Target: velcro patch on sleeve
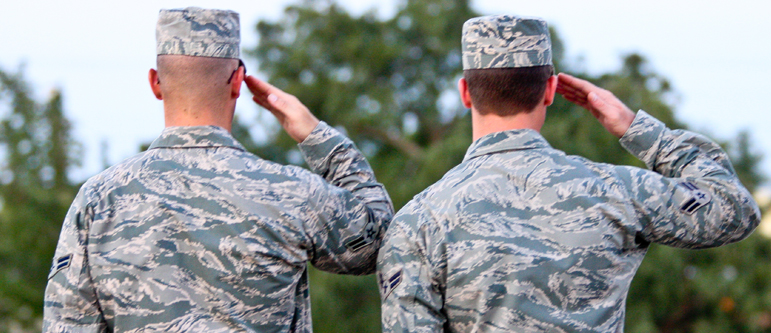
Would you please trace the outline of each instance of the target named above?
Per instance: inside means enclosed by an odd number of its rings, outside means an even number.
[[[62,256],[61,256],[54,259],[48,279],[50,279],[54,276],[59,272],[69,267],[71,263],[73,256],[72,254],[67,254]]]
[[[401,269],[389,277],[386,278],[380,274],[379,277],[383,299],[387,298],[394,289],[401,283],[402,279],[402,271]]]
[[[686,189],[686,190],[689,195],[680,207],[681,211],[685,213],[690,215],[700,208],[704,206],[711,201],[711,196],[707,192],[700,189],[692,182],[681,182],[679,185]]]
[[[355,252],[374,242],[377,237],[379,233],[376,223],[375,224],[372,217],[366,225],[361,234],[349,241],[345,243],[345,246],[349,248],[353,252]]]

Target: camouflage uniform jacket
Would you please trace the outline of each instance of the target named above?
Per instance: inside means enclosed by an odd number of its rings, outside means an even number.
[[[471,145],[462,163],[448,172],[442,179],[418,195],[396,214],[387,233],[377,261],[383,302],[382,317],[385,332],[623,332],[625,300],[631,281],[651,242],[686,248],[705,248],[737,241],[749,235],[759,222],[759,210],[749,193],[739,182],[727,157],[718,145],[694,133],[668,129],[660,122],[641,110],[620,143],[653,170],[596,163],[554,149],[534,130],[514,130],[495,133],[480,138]]]
[[[312,332],[306,262],[326,271],[349,274],[370,274],[375,270],[377,248],[393,213],[392,204],[383,186],[377,182],[369,165],[353,143],[328,125],[321,123],[299,147],[314,174],[300,167],[279,165],[250,154],[224,129],[213,126],[167,128],[146,152],[129,159],[88,180],[81,188],[65,219],[45,295],[44,332]]]

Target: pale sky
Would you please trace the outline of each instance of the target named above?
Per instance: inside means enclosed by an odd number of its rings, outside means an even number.
[[[670,79],[681,98],[675,106],[678,117],[693,128],[723,139],[733,138],[740,129],[750,129],[755,148],[766,155],[763,164],[764,172],[771,177],[771,132],[767,128],[771,121],[770,103],[763,99],[771,72],[771,21],[767,19],[771,3],[757,0],[707,1],[650,0],[646,1],[509,1],[475,0],[471,6],[482,14],[512,14],[543,17],[558,30],[566,46],[568,59],[583,59],[584,67],[593,74],[617,70],[623,55],[634,52],[644,55],[656,72]],[[243,49],[252,48],[258,43],[254,27],[259,19],[277,20],[290,1],[218,1],[198,0],[190,1],[138,0],[127,2],[84,0],[59,1],[40,0],[36,1],[5,1],[0,12],[0,69],[13,72],[24,62],[26,77],[33,85],[38,100],[46,99],[54,87],[63,90],[65,113],[73,121],[75,138],[84,144],[84,166],[73,171],[73,180],[81,181],[101,170],[100,142],[105,141],[109,144],[108,161],[113,164],[138,152],[139,144],[153,140],[163,128],[162,104],[152,96],[147,81],[147,70],[155,66],[155,24],[159,9],[194,6],[235,10],[241,14]],[[381,17],[390,17],[403,2],[391,0],[339,0],[341,4],[357,15],[374,8]],[[244,93],[236,110],[245,121],[252,124],[259,111],[251,102],[249,93]],[[246,58],[249,74],[255,74],[257,65],[253,60]]]

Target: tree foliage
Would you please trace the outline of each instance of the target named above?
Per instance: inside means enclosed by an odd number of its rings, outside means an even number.
[[[389,192],[398,207],[415,195],[414,189],[432,184],[450,167],[460,162],[470,139],[468,115],[459,105],[455,92],[456,82],[460,75],[460,51],[457,39],[445,36],[457,36],[464,21],[474,15],[464,0],[410,1],[391,19],[380,21],[372,12],[356,19],[332,2],[317,1],[289,7],[280,23],[261,22],[256,25],[260,36],[259,46],[251,54],[256,56],[262,70],[276,86],[294,94],[322,119],[339,128],[343,128],[367,155],[379,178],[390,182]],[[283,154],[293,151],[294,141],[281,134],[266,146],[274,150],[259,153],[279,160],[292,161]]]
[[[459,102],[455,84],[462,74],[460,60],[460,37],[462,22],[478,14],[471,10],[467,0],[407,0],[392,18],[380,19],[371,12],[355,18],[332,1],[304,1],[286,8],[283,18],[276,22],[260,21],[256,27],[260,37],[258,46],[248,54],[256,57],[269,81],[300,99],[321,119],[345,131],[367,155],[379,180],[385,184],[397,209],[460,162],[471,141],[470,118]],[[654,246],[634,280],[628,305],[627,332],[761,332],[766,319],[771,326],[771,312],[767,312],[771,298],[770,283],[758,279],[768,273],[753,261],[771,259],[768,240],[755,235],[749,240],[735,245],[709,251],[690,251]],[[312,271],[311,278],[315,332],[379,332],[379,299],[374,277],[343,277]],[[589,113],[558,97],[549,110],[542,133],[554,147],[595,161],[644,167],[642,163],[623,149]],[[643,109],[673,128],[686,128],[686,124],[676,119],[674,110],[677,94],[669,80],[653,70],[640,54],[628,54],[619,70],[595,76],[580,72],[576,74],[610,90],[633,109]],[[764,179],[757,166],[761,156],[752,150],[746,132],[727,145],[741,179],[752,189]],[[258,155],[284,162],[298,162],[295,143],[282,133],[253,148]],[[563,44],[557,32],[551,30],[556,71],[572,72],[565,64]],[[243,130],[240,135],[248,141],[248,132]]]
[[[459,37],[463,21],[479,14],[470,9],[468,0],[405,0],[392,18],[380,19],[372,12],[356,18],[330,0],[301,2],[288,8],[279,22],[260,21],[256,26],[260,36],[259,45],[248,53],[258,60],[269,81],[298,97],[321,119],[345,131],[367,155],[380,181],[386,185],[397,209],[460,162],[471,141],[470,116],[460,104],[454,85],[461,74]],[[12,74],[0,68],[0,206],[0,331],[38,331],[43,307],[43,291],[64,215],[78,187],[67,179],[67,172],[77,163],[80,147],[72,138],[70,125],[62,110],[62,95],[55,90],[45,102],[37,102],[21,70]],[[769,332],[771,322],[771,242],[758,234],[740,243],[712,250],[688,251],[653,245],[634,279],[627,306],[626,332]],[[374,276],[360,277],[338,276],[310,270],[315,332],[380,332],[379,291]],[[673,128],[687,128],[675,116],[676,91],[665,77],[655,72],[640,54],[625,55],[621,69],[600,75],[573,73],[611,90],[633,109],[644,109]],[[600,162],[643,166],[633,157],[624,151],[589,113],[557,97],[542,132],[553,147]],[[270,135],[266,142],[251,140],[249,129],[236,121],[232,132],[249,150],[263,157],[285,163],[302,162],[294,142],[265,117],[260,119]],[[752,190],[767,178],[757,167],[762,156],[754,150],[749,132],[742,132],[725,143],[740,179]],[[557,32],[552,31],[554,61],[558,71],[572,72],[564,60],[565,50]]]
[[[0,103],[4,111],[0,120],[0,152],[4,155],[0,170],[0,236],[0,260],[3,264],[0,268],[0,319],[0,332],[15,329],[35,329],[40,322],[43,306],[43,292],[63,219],[77,188],[68,182],[67,173],[72,165],[76,164],[79,147],[70,137],[70,125],[62,111],[62,97],[59,91],[53,91],[50,98],[44,103],[36,102],[21,70],[13,75],[0,70]]]

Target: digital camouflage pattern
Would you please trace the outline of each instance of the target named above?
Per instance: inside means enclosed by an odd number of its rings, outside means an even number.
[[[161,10],[156,28],[157,55],[180,55],[225,58],[240,58],[240,34],[239,13],[227,10],[202,9],[195,7],[189,7],[184,9]]]
[[[383,185],[377,183],[369,165],[353,143],[325,123],[321,123],[299,147],[314,174],[300,167],[279,165],[250,154],[224,129],[213,126],[167,128],[146,152],[125,161],[88,180],[82,187],[65,219],[45,295],[44,332],[246,332],[312,332],[307,271],[307,261],[325,271],[348,274],[374,273],[378,246],[394,210]]]
[[[536,18],[527,18],[505,15],[472,18],[465,22],[462,29],[462,61],[464,70],[473,69],[508,68],[528,67],[552,65],[552,56],[550,36],[547,24],[544,20]]]
[[[760,221],[758,206],[737,178],[727,156],[718,145],[699,135],[685,131],[667,129],[662,123],[641,111],[620,141],[625,148],[646,163],[653,171],[632,167],[596,163],[552,149],[538,132],[531,130],[513,130],[487,135],[474,142],[460,165],[451,170],[439,181],[418,195],[395,215],[378,258],[378,276],[381,285],[383,332],[623,332],[626,296],[633,277],[651,242],[691,249],[717,246],[741,240],[749,235]]]

